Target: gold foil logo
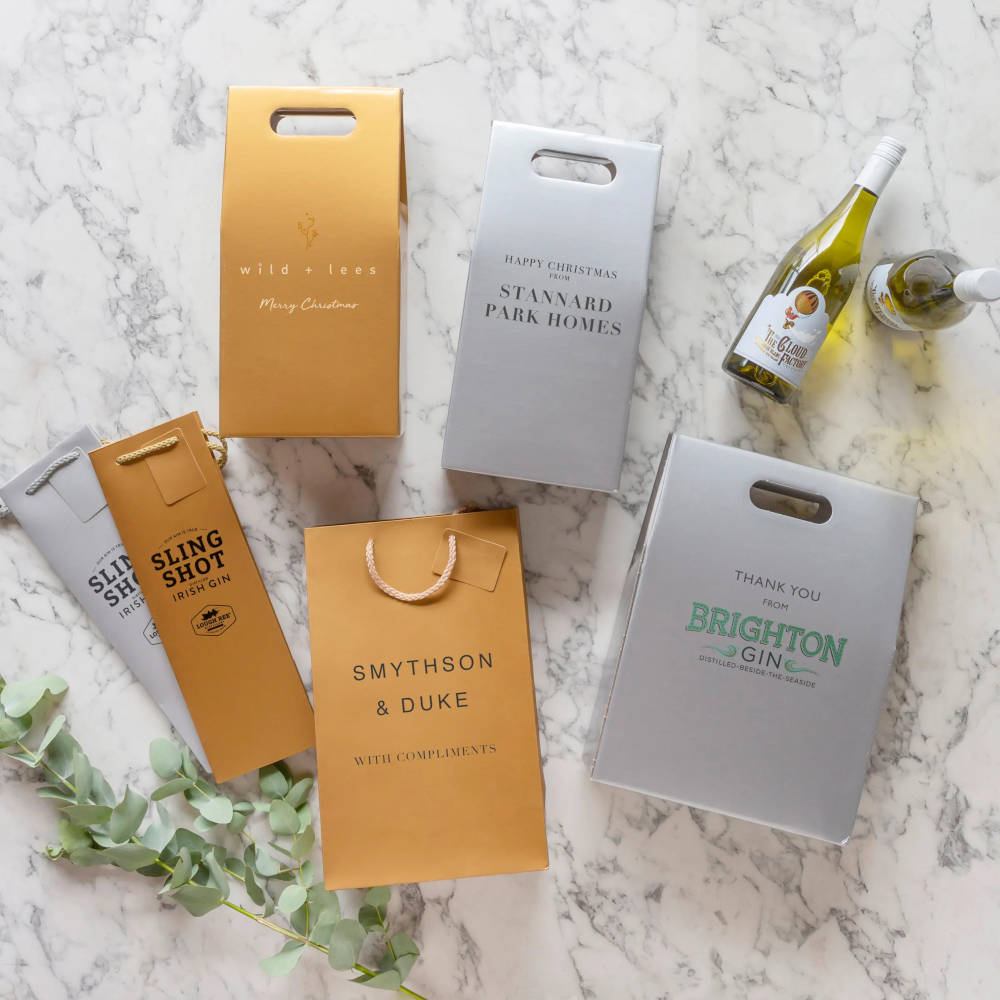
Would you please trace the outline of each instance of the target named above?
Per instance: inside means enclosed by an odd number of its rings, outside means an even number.
[[[309,212],[305,212],[305,222],[301,221],[297,222],[297,227],[300,234],[304,237],[306,249],[311,248],[313,242],[319,236],[318,231],[315,227],[315,216]]]

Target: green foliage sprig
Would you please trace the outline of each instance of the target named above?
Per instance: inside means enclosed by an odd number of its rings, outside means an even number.
[[[387,918],[390,888],[370,888],[356,918],[342,916],[339,896],[318,884],[310,852],[316,840],[308,797],[314,778],[293,776],[284,761],[259,770],[260,799],[234,800],[200,776],[188,749],[159,738],[150,745],[150,762],[162,782],[148,799],[128,786],[120,800],[68,731],[64,714],[53,715],[69,686],[61,677],[50,674],[9,684],[0,676],[0,747],[7,756],[46,775],[36,794],[59,804],[58,844],[46,849],[50,859],[64,858],[79,866],[110,865],[161,881],[157,896],[169,898],[197,918],[223,906],[287,938],[280,952],[259,962],[272,977],[292,972],[308,947],[322,953],[334,969],[359,973],[351,982],[426,1000],[403,984],[420,952],[410,936],[391,931]],[[180,795],[196,813],[191,829],[176,825],[162,800]],[[377,969],[361,964],[358,957],[369,942],[385,944]],[[234,886],[248,898],[246,906],[230,898]]]

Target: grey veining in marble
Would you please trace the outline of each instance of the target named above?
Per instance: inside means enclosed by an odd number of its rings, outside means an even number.
[[[414,922],[423,952],[412,986],[436,1000],[650,1000],[663,997],[822,1000],[964,1000],[997,994],[1000,917],[1000,646],[996,612],[1000,310],[982,310],[953,332],[907,338],[876,327],[855,295],[791,408],[749,395],[717,371],[725,349],[779,254],[839,197],[881,134],[894,134],[910,148],[876,213],[863,264],[887,250],[950,244],[976,265],[996,264],[1000,229],[1000,7],[995,0],[702,0],[403,2],[80,0],[44,4],[5,2],[0,40],[0,475],[15,471],[83,421],[120,436],[197,406],[209,424],[217,417],[218,226],[227,84],[395,84],[404,87],[410,200],[408,425],[402,441],[233,441],[226,478],[298,664],[309,678],[301,529],[315,523],[440,512],[466,501],[521,506],[552,859],[548,873],[404,887],[401,921]],[[625,570],[665,436],[673,428],[919,494],[921,504],[899,649],[852,841],[841,849],[590,783],[582,749]],[[664,142],[664,158],[622,498],[442,473],[441,438],[491,118]],[[2,764],[0,996],[21,1000],[360,996],[314,955],[288,981],[270,984],[255,959],[274,945],[266,931],[218,911],[200,920],[159,905],[141,877],[49,863],[37,852],[54,834],[55,814],[16,766]],[[0,619],[7,677],[57,669],[72,681],[67,709],[75,732],[116,783],[148,781],[144,748],[167,724],[13,522],[0,525]]]

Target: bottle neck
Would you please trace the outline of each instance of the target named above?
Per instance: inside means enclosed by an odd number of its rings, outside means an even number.
[[[953,286],[954,295],[961,301],[971,303],[980,302],[991,302],[1000,299],[1000,269],[994,268],[980,268],[961,271],[954,279]]]
[[[863,188],[878,197],[883,193],[886,185],[893,175],[897,165],[879,154],[873,154],[867,161],[857,176],[855,182],[856,186]]]

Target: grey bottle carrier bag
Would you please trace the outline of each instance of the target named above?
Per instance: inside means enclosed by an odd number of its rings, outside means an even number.
[[[651,241],[662,148],[658,145],[495,121],[492,132],[474,248],[470,264],[443,451],[444,468],[610,492],[619,487],[645,301]],[[604,184],[538,175],[533,164],[546,157],[587,163],[606,171]]]
[[[847,841],[854,823],[895,647],[914,530],[916,497],[754,453],[675,435],[667,446],[626,583],[609,675],[613,680],[593,769],[596,780],[836,843]],[[796,504],[810,519],[788,515],[788,504]]]
[[[85,426],[61,442],[39,460],[0,488],[0,496],[58,575],[158,705],[204,767],[208,768],[204,752],[169,662],[163,648],[88,455],[102,443],[92,428]]]

